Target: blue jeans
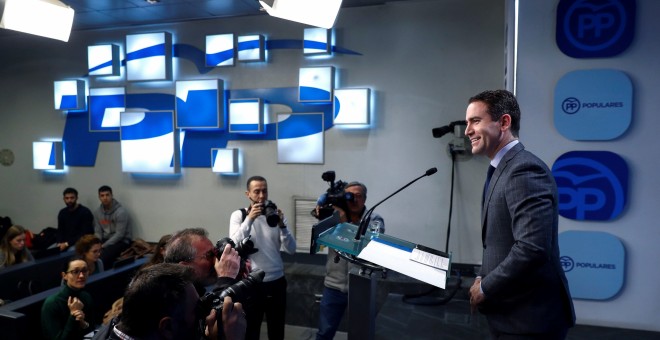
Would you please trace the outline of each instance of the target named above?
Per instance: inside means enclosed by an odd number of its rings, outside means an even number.
[[[333,339],[341,321],[345,310],[348,304],[348,294],[332,288],[325,287],[323,291],[320,306],[320,312],[319,329],[316,338],[318,340],[329,340]]]

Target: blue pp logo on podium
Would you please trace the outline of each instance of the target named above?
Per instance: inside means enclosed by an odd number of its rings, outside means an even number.
[[[627,199],[629,172],[627,164],[619,155],[606,151],[573,151],[561,155],[552,166],[552,172],[557,184],[559,197],[559,214],[564,217],[575,220],[608,221],[615,219],[623,212]]]
[[[616,237],[608,233],[602,232],[578,231],[567,231],[559,234],[560,262],[568,281],[572,298],[598,300],[606,300],[615,297],[621,290],[624,284],[625,272],[625,249],[621,241]]]
[[[557,131],[565,137],[572,140],[612,140],[624,134],[628,129],[632,120],[633,94],[633,87],[630,78],[621,71],[609,69],[596,69],[592,70],[579,70],[567,73],[556,84],[554,96],[554,123]]]
[[[619,54],[628,48],[633,40],[634,34],[636,4],[635,0],[561,0],[558,5],[557,12],[556,37],[557,44],[560,50],[567,55],[576,58],[601,58],[614,56]]]

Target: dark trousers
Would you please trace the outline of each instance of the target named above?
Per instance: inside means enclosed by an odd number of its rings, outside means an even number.
[[[103,262],[104,270],[111,269],[114,263],[123,251],[129,248],[131,244],[121,241],[114,244],[104,247],[103,247],[100,258]]]
[[[499,331],[489,326],[490,333],[491,335],[491,339],[504,340],[562,340],[566,338],[568,332],[568,328],[561,327],[550,332],[546,333],[520,334],[510,334]]]
[[[269,340],[284,340],[286,304],[286,293],[287,283],[285,278],[282,277],[276,280],[262,283],[257,297],[250,305],[246,312],[247,325],[246,336],[246,340],[258,340],[260,336],[262,322],[265,313],[267,324],[268,336]]]
[[[340,324],[344,313],[348,304],[348,294],[332,288],[324,287],[320,305],[320,312],[319,329],[316,336],[316,340],[329,340],[333,339]]]

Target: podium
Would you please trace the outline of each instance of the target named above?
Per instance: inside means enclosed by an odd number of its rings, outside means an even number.
[[[374,339],[376,311],[376,280],[371,274],[375,271],[382,271],[389,269],[438,287],[444,289],[451,269],[451,253],[446,253],[388,235],[368,230],[356,240],[359,226],[349,223],[339,223],[330,228],[329,224],[331,217],[314,226],[317,230],[312,232],[312,246],[311,253],[317,253],[321,245],[334,249],[341,257],[350,262],[362,267],[361,274],[349,273],[349,325],[348,340],[357,340]],[[362,322],[366,317],[368,322]]]

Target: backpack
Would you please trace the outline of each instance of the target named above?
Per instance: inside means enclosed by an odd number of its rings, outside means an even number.
[[[57,242],[57,229],[52,227],[47,227],[38,234],[35,234],[32,240],[32,249],[37,250],[44,250],[48,248]]]

